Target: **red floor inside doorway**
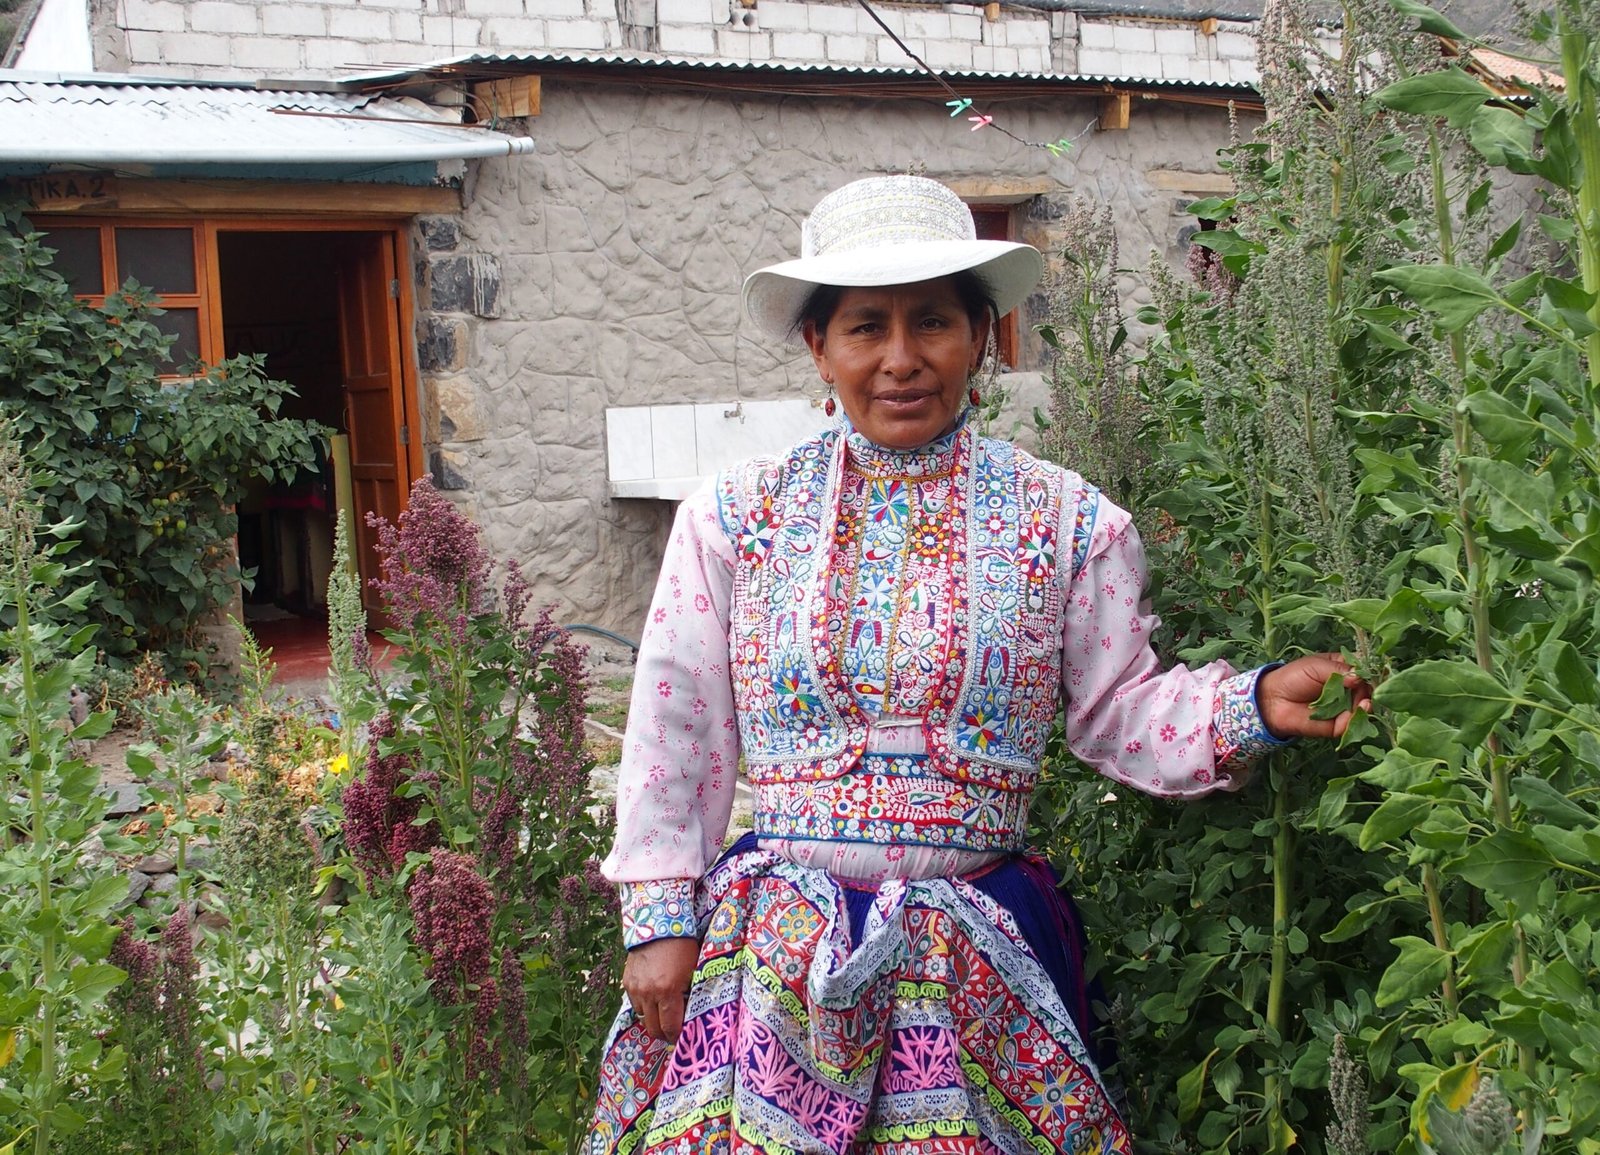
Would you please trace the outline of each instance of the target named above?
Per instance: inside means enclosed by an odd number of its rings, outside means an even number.
[[[270,649],[277,682],[300,682],[327,677],[329,661],[327,622],[317,618],[296,616],[250,623],[249,628],[259,645]],[[380,665],[385,664],[390,646],[378,633],[369,632],[368,639]]]

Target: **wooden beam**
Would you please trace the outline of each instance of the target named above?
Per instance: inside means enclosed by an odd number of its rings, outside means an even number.
[[[998,22],[1001,17],[1001,5],[998,0],[992,0],[984,5],[984,12],[985,18],[988,22],[993,23]]]
[[[1131,93],[1127,91],[1115,91],[1101,99],[1096,127],[1098,131],[1116,131],[1127,130],[1130,122],[1131,106]]]
[[[1202,34],[1208,37],[1216,35],[1219,27],[1219,19],[1216,17],[1204,17],[1199,22],[1199,28]]]
[[[1015,204],[1025,202],[1037,196],[1057,191],[1062,187],[1059,181],[1048,178],[979,176],[937,176],[967,204]]]
[[[540,116],[542,94],[540,77],[536,75],[521,75],[474,84],[472,88],[473,107],[480,123],[488,123],[509,118]]]
[[[1234,179],[1227,173],[1200,173],[1168,169],[1158,169],[1146,171],[1146,178],[1152,187],[1161,190],[1187,193],[1228,195],[1235,191]]]
[[[142,180],[123,176],[118,180],[115,205],[101,203],[80,210],[42,205],[36,212],[110,212],[160,215],[229,214],[401,216],[460,212],[461,191],[447,187],[315,182],[223,180]]]

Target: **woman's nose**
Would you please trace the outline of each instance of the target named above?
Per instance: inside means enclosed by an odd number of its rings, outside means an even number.
[[[882,362],[884,369],[896,377],[904,377],[915,371],[920,363],[920,354],[915,334],[909,325],[894,324],[889,327]]]

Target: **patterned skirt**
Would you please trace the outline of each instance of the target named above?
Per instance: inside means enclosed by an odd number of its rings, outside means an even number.
[[[1043,861],[1017,857],[969,877],[886,882],[874,890],[855,890],[821,871],[792,864],[745,838],[729,851],[698,887],[699,920],[704,936],[682,1031],[674,1046],[649,1039],[624,1002],[603,1051],[592,1155],[663,1153],[869,1153],[875,1155],[1130,1153],[1132,1144],[1104,1089],[1077,1022],[1087,1013],[1067,910]]]

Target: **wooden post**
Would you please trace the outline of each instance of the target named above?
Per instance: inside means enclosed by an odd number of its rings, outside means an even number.
[[[535,117],[540,114],[541,98],[541,83],[538,75],[512,77],[479,83],[472,86],[473,109],[481,122],[517,117]]]
[[[1096,127],[1098,131],[1115,131],[1128,130],[1131,110],[1131,94],[1126,91],[1115,91],[1101,99]]]

